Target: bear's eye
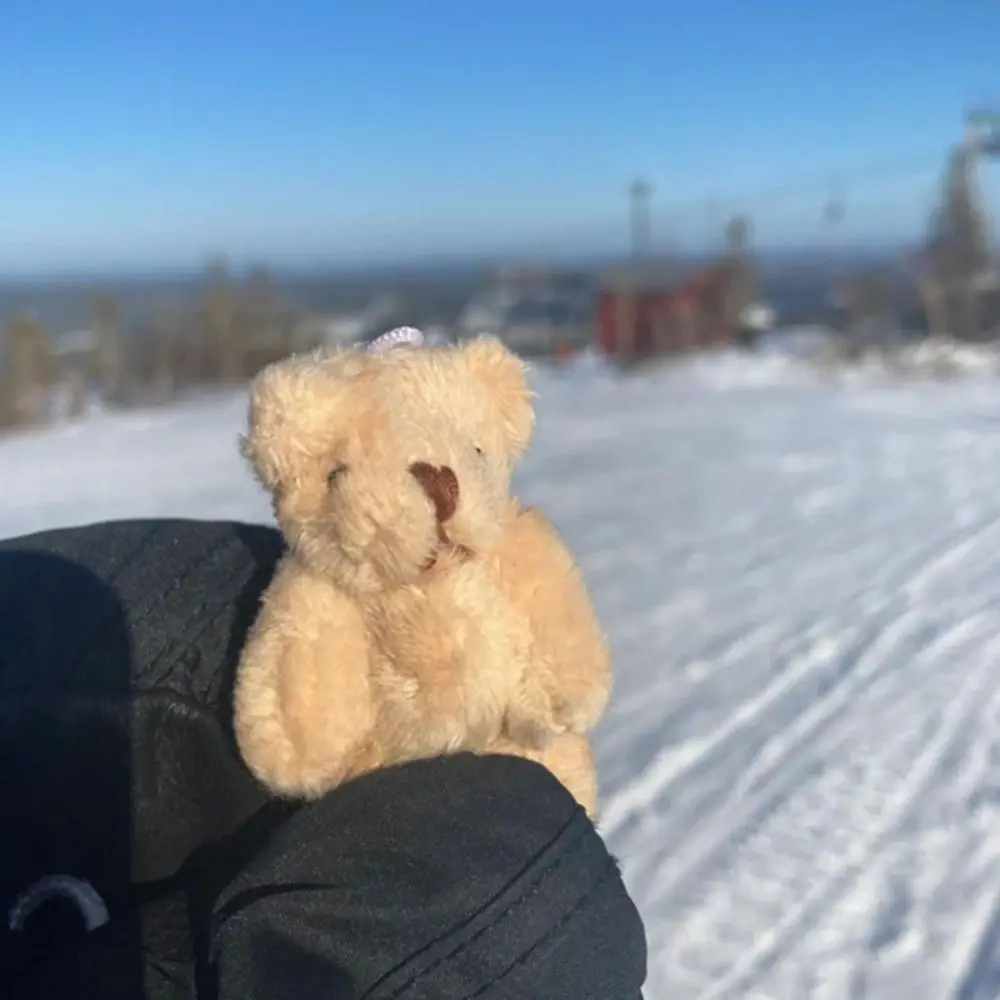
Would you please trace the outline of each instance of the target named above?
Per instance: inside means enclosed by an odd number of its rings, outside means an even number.
[[[327,474],[326,480],[329,488],[334,488],[340,478],[347,469],[346,465],[342,464],[338,464],[331,469]]]
[[[475,450],[476,454],[481,458],[485,458],[485,454],[482,448],[476,445]]]

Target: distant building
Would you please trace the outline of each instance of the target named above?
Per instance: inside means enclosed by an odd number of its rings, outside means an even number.
[[[724,321],[724,274],[720,267],[694,269],[668,263],[620,269],[608,275],[598,296],[597,309],[597,347],[607,356],[626,363],[640,361],[652,357],[730,343],[734,337]]]
[[[718,264],[694,267],[668,261],[621,268],[606,275],[597,297],[597,347],[604,355],[624,363],[633,363],[659,356],[739,343],[749,343],[773,324],[774,312],[763,303],[755,303],[741,310],[736,324],[726,320],[729,273],[725,266]]]

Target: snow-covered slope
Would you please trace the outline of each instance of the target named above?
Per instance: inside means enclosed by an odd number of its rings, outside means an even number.
[[[826,384],[791,363],[720,360],[618,379],[595,364],[538,376],[540,429],[519,483],[523,497],[546,508],[577,551],[613,645],[619,671],[614,702],[598,733],[604,827],[647,922],[650,945],[648,1000],[804,1000],[987,1000],[1000,992],[1000,694],[1000,385],[989,382],[870,387]],[[236,453],[244,400],[230,396],[152,413],[93,419],[89,424],[0,442],[0,536],[100,518],[158,514],[267,520],[270,512]]]

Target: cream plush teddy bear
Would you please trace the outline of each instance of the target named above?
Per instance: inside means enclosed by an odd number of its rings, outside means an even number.
[[[267,367],[253,382],[244,452],[270,496],[288,547],[265,596],[239,663],[235,694],[235,730],[242,756],[259,780],[280,796],[312,798],[368,770],[412,759],[462,751],[514,754],[537,760],[553,772],[592,816],[596,811],[597,787],[589,737],[611,694],[610,658],[590,600],[574,559],[544,517],[511,497],[511,476],[533,433],[534,411],[523,362],[495,339],[479,339],[457,347],[424,347],[418,332],[404,327],[381,338],[367,350],[350,349],[290,358]]]

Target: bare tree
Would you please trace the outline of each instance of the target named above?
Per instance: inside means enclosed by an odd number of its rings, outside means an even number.
[[[745,322],[746,310],[759,301],[761,293],[759,268],[751,246],[752,226],[748,216],[738,215],[730,220],[725,229],[725,253],[723,265],[725,271],[723,313],[725,325],[742,343],[749,344],[753,339],[753,334]]]
[[[247,342],[245,360],[248,375],[252,375],[265,364],[292,353],[294,347],[293,338],[294,326],[283,310],[270,272],[265,265],[257,265],[250,269],[241,289],[239,315],[239,325]]]
[[[203,306],[207,376],[211,379],[232,382],[240,380],[245,374],[243,337],[239,328],[237,298],[234,291],[227,263],[224,259],[218,258],[210,263],[206,291]]]
[[[110,293],[101,293],[95,296],[92,305],[95,339],[94,356],[95,378],[104,401],[119,404],[125,403],[128,393],[128,375],[123,334],[120,319],[120,312],[117,300]]]
[[[973,339],[979,335],[978,303],[981,280],[992,268],[989,228],[974,177],[974,150],[966,143],[952,152],[946,168],[940,201],[931,218],[927,243],[926,266],[922,291],[934,333],[949,333],[959,339]]]
[[[5,398],[4,410],[7,422],[14,425],[29,425],[45,422],[49,393],[54,381],[55,365],[49,333],[35,317],[23,315],[14,318],[8,325],[6,343],[7,376],[4,394]]]

